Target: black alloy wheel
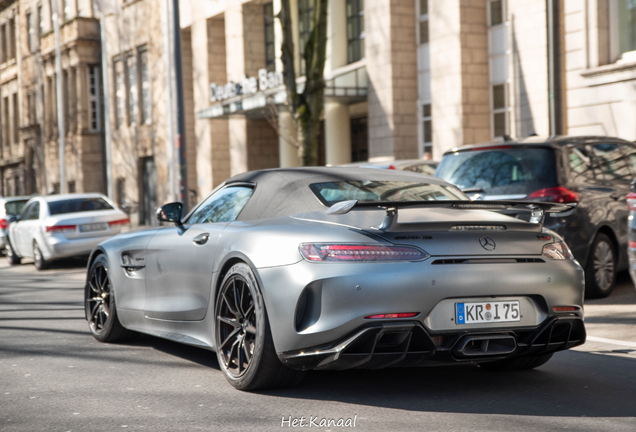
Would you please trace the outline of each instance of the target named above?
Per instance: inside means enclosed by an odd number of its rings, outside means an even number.
[[[40,248],[36,241],[33,244],[33,254],[34,264],[37,270],[44,270],[48,268],[49,264],[50,263],[46,260],[44,258]]]
[[[247,281],[241,275],[236,274],[226,282],[221,291],[219,299],[221,303],[217,316],[218,335],[220,343],[218,347],[227,373],[234,378],[239,378],[246,373],[254,354],[256,343],[256,316],[253,299]]]
[[[97,340],[104,342],[113,342],[121,340],[127,336],[128,332],[120,323],[116,311],[114,295],[109,273],[108,261],[104,255],[100,255],[95,260],[91,266],[85,290],[85,312],[90,331]]]
[[[238,263],[228,271],[222,282],[216,298],[215,311],[215,344],[218,362],[229,383],[237,389],[250,391],[268,388],[280,388],[295,385],[304,377],[304,372],[293,370],[282,364],[276,355],[268,319],[260,289],[250,268],[245,263]]]
[[[4,252],[8,262],[11,266],[17,265],[21,263],[21,257],[17,256],[14,251],[9,241],[7,239],[7,245],[6,243]]]
[[[607,297],[612,291],[615,285],[616,273],[616,263],[617,259],[613,243],[607,235],[599,233],[593,242],[585,271],[586,277],[586,297],[591,298],[600,298]]]

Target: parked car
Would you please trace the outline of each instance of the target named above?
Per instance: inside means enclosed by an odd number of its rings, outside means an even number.
[[[287,386],[301,380],[303,370],[426,366],[445,363],[475,363],[492,370],[532,369],[546,363],[555,352],[583,344],[586,338],[583,320],[583,271],[559,235],[541,227],[542,214],[556,212],[563,217],[572,210],[568,203],[471,202],[459,189],[437,178],[401,171],[316,167],[248,172],[229,179],[182,219],[180,203],[165,204],[157,213],[158,219],[175,225],[120,235],[97,245],[89,260],[85,293],[86,316],[91,334],[101,342],[119,341],[133,330],[216,351],[221,371],[235,388],[247,390]],[[531,223],[492,211],[516,210],[533,211]]]
[[[340,166],[347,167],[376,168],[383,169],[387,169],[407,171],[430,175],[434,176],[438,163],[438,161],[418,159],[403,159],[405,160],[400,160],[377,162],[355,162],[350,164],[342,165]]]
[[[14,216],[18,215],[30,197],[19,196],[17,197],[0,197],[0,252],[3,252],[7,242],[6,238],[9,225],[9,220]]]
[[[578,204],[574,216],[566,218],[547,218],[545,226],[562,235],[576,258],[586,270],[586,297],[604,297],[610,294],[614,286],[617,271],[626,270],[628,265],[627,252],[627,223],[628,209],[625,198],[629,190],[630,181],[636,174],[636,144],[619,139],[607,137],[580,136],[576,137],[556,137],[545,139],[534,137],[522,140],[466,146],[446,152],[436,172],[437,176],[456,185],[473,199],[514,199]]]
[[[628,248],[629,270],[630,276],[636,287],[636,179],[630,185],[631,194],[627,195],[626,199],[630,212],[628,219]]]
[[[96,193],[82,194],[53,195],[32,198],[26,203],[19,216],[13,218],[8,230],[8,240],[5,246],[5,254],[11,266],[19,264],[24,257],[33,258],[37,270],[45,269],[51,260],[75,256],[88,255],[95,246],[105,239],[119,233],[130,225],[129,217],[104,196]]]

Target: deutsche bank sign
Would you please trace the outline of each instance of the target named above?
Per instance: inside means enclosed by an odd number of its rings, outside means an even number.
[[[240,83],[229,82],[224,85],[219,85],[215,83],[210,83],[210,102],[216,102],[242,95],[250,95],[262,91],[280,86],[283,82],[283,77],[282,72],[268,72],[265,68],[258,70],[258,79],[255,77],[248,77],[244,75]]]

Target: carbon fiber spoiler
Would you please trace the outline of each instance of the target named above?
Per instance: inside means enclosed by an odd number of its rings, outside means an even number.
[[[360,202],[356,200],[340,201],[332,206],[326,212],[330,215],[340,215],[345,214],[355,208],[374,208],[386,210],[386,216],[378,229],[384,231],[388,230],[397,223],[398,208],[427,207],[434,207],[453,208],[461,210],[488,210],[511,214],[523,212],[531,213],[529,223],[537,223],[542,224],[546,214],[555,217],[567,217],[575,212],[577,204],[573,203],[560,203],[536,202],[511,200],[476,201],[454,200],[420,201],[393,201],[371,202]]]

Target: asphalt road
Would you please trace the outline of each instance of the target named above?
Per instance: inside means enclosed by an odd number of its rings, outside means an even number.
[[[586,304],[588,343],[569,352],[558,353],[547,365],[530,372],[489,373],[472,366],[372,371],[311,372],[297,389],[248,393],[236,391],[226,383],[212,352],[143,335],[125,344],[102,344],[93,339],[87,329],[82,306],[84,270],[81,262],[62,263],[53,269],[39,273],[30,264],[9,268],[2,257],[0,264],[0,431],[108,431],[131,430],[162,431],[270,431],[294,429],[286,420],[303,417],[307,426],[312,416],[318,425],[321,419],[355,419],[355,428],[303,428],[313,430],[408,431],[543,431],[568,429],[578,431],[636,431],[636,291],[627,274],[621,274],[616,292],[609,298]]]

